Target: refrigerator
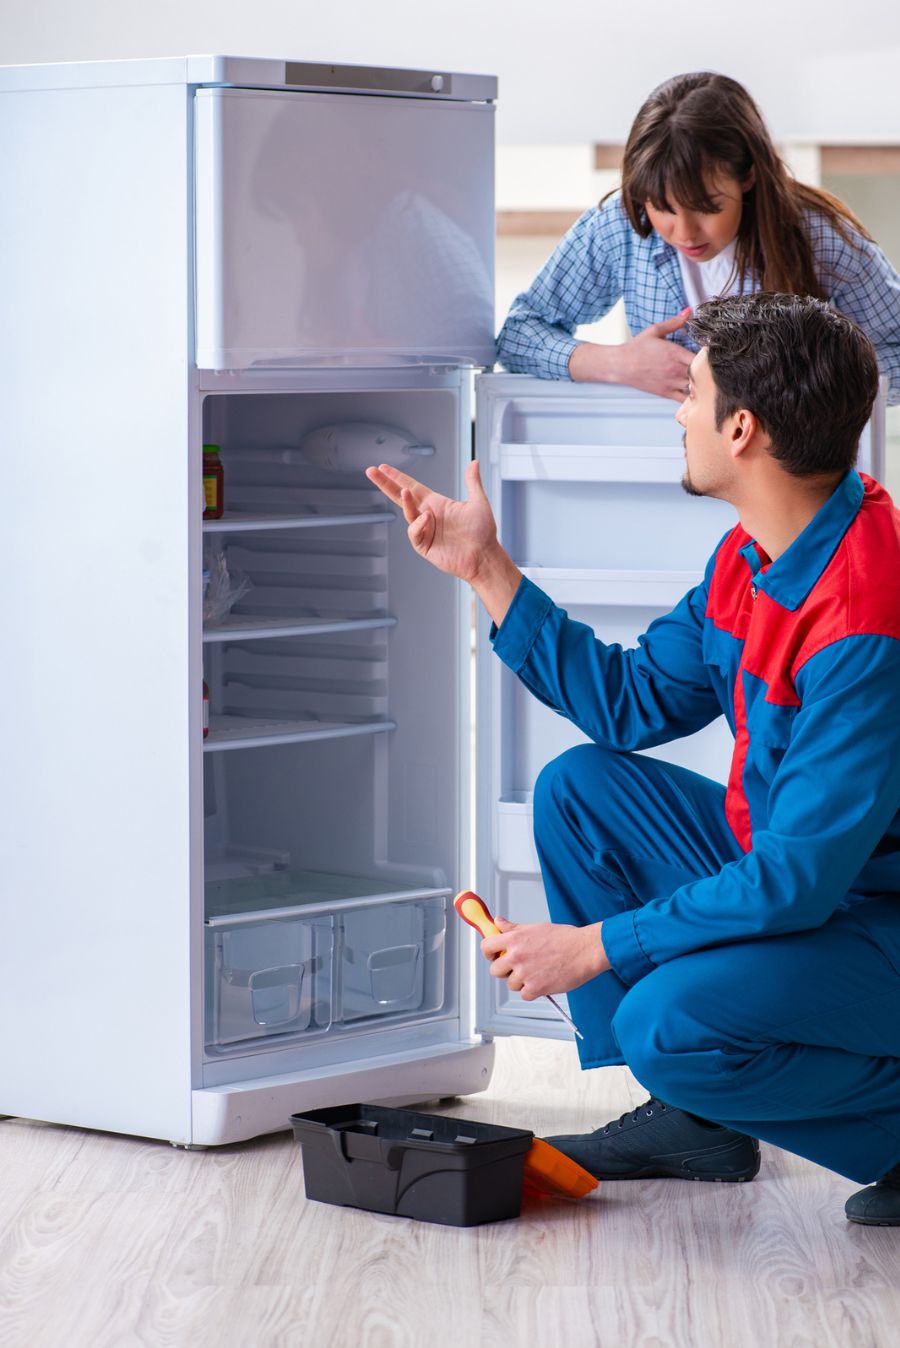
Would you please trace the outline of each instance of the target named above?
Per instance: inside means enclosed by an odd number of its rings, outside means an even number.
[[[734,519],[729,507],[681,493],[682,445],[672,403],[623,388],[563,384],[489,372],[493,362],[493,77],[202,56],[0,69],[4,324],[0,365],[7,647],[3,676],[2,894],[0,1112],[203,1147],[285,1128],[291,1112],[359,1100],[408,1103],[476,1093],[489,1083],[497,1034],[570,1035],[549,1002],[526,1003],[490,976],[451,906],[455,891],[475,886],[494,911],[523,922],[547,916],[532,836],[531,795],[539,768],[580,736],[529,696],[490,653],[488,624],[466,590],[412,553],[402,519],[364,478],[364,465],[386,460],[456,497],[474,444],[507,548],[530,577],[606,639],[628,643],[700,577],[709,552]],[[722,721],[657,753],[724,780],[731,740]],[[204,445],[219,446],[225,513],[204,519]],[[867,434],[864,464],[878,472],[883,437],[878,417]]]

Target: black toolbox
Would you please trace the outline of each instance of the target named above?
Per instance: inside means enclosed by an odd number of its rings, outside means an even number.
[[[306,1194],[309,1199],[449,1225],[469,1226],[516,1217],[520,1212],[524,1162],[535,1135],[530,1131],[368,1104],[351,1104],[290,1116],[295,1138],[301,1144]]]

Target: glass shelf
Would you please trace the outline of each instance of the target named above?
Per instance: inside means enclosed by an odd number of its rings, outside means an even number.
[[[220,519],[203,520],[203,533],[264,532],[275,530],[290,530],[320,527],[335,527],[349,525],[371,525],[394,522],[397,514],[391,510],[363,510],[331,514],[314,512],[294,514],[226,512]]]
[[[310,636],[341,632],[369,630],[395,626],[397,621],[395,617],[385,614],[362,618],[344,618],[299,616],[293,617],[282,615],[267,617],[256,614],[252,615],[232,615],[217,627],[203,630],[203,643],[225,642],[239,638],[244,640],[299,636]]]
[[[204,740],[203,747],[205,753],[347,737],[383,733],[396,729],[396,723],[389,720],[376,720],[360,722],[326,721],[310,719],[292,721],[279,719],[226,716],[211,717],[208,737]]]

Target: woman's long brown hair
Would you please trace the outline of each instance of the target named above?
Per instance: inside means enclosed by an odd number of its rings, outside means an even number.
[[[753,185],[745,192],[734,266],[741,286],[752,276],[761,290],[811,295],[825,299],[803,214],[809,209],[822,215],[852,245],[853,233],[872,238],[844,203],[827,192],[796,182],[778,155],[755,102],[739,82],[717,73],[701,72],[675,76],[654,90],[640,109],[629,134],[623,162],[622,202],[633,228],[645,239],[653,231],[644,204],[668,210],[672,201],[685,208],[711,214],[718,210],[707,189],[708,182],[724,175],[743,182],[753,173]]]

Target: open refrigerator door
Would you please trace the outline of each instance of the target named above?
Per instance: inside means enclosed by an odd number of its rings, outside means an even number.
[[[688,496],[681,487],[684,465],[681,428],[675,422],[676,403],[623,387],[575,384],[499,374],[476,378],[476,451],[504,545],[526,575],[574,618],[589,625],[604,642],[631,646],[654,618],[668,612],[702,576],[708,557],[737,516],[725,502]],[[491,652],[489,619],[478,613],[476,719],[479,728],[476,789],[477,890],[492,912],[515,922],[547,921],[548,915],[533,834],[533,790],[538,772],[553,758],[586,738],[575,726],[540,703]],[[568,1037],[572,1032],[545,998],[528,1004],[489,974],[486,966],[477,968],[477,1027],[485,1033]],[[699,733],[646,752],[725,782],[734,741],[723,717]],[[878,477],[884,460],[884,393],[860,444],[860,467]]]

